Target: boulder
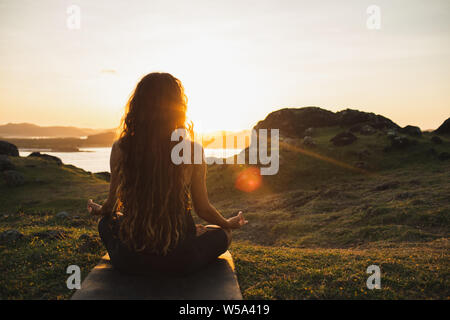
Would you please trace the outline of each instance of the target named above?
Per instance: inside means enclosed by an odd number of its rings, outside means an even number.
[[[420,137],[422,134],[421,130],[419,127],[415,126],[408,125],[401,129],[402,134],[403,133],[411,136]]]
[[[15,241],[21,239],[24,235],[18,231],[13,229],[9,229],[11,230],[7,230],[1,233],[0,234],[0,241],[3,242],[10,242]]]
[[[15,168],[14,164],[11,161],[8,157],[7,155],[0,155],[0,172],[2,172],[6,170],[14,170]]]
[[[311,128],[307,128],[304,133],[305,136],[311,136],[309,137],[313,136],[314,132],[315,132],[314,128],[310,127]]]
[[[17,147],[13,144],[6,141],[0,141],[0,155],[16,156],[17,157],[19,156],[19,152]]]
[[[450,118],[449,118],[443,122],[439,128],[434,131],[435,134],[450,134]]]
[[[59,165],[61,165],[63,164],[60,158],[46,154],[42,154],[39,152],[33,152],[27,157],[37,157],[48,161],[52,161]]]
[[[69,213],[68,213],[64,211],[60,212],[55,215],[56,218],[65,219],[69,217],[70,216]]]
[[[343,146],[351,144],[357,140],[357,137],[353,134],[349,132],[343,132],[338,134],[330,140],[335,146]]]
[[[309,147],[315,147],[316,145],[316,143],[311,136],[305,136],[303,139],[303,145]]]
[[[23,174],[20,172],[13,170],[7,170],[3,172],[3,176],[5,180],[7,185],[11,187],[14,187],[22,185],[25,183],[25,179]]]

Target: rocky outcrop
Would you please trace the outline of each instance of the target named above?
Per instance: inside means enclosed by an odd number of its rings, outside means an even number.
[[[337,119],[338,124],[342,126],[353,126],[359,124],[364,125],[369,125],[375,129],[382,129],[399,128],[399,126],[389,119],[384,117],[383,116],[351,109],[347,109],[336,113]]]
[[[316,146],[316,142],[314,140],[311,136],[305,136],[303,139],[303,145],[306,146],[310,147],[314,147]]]
[[[337,121],[336,116],[333,112],[316,107],[308,107],[304,108],[286,108],[271,113],[263,120],[258,122],[254,129],[280,129],[280,134],[289,137],[303,137],[306,129],[313,127],[320,127],[337,125]]]
[[[39,152],[33,152],[27,157],[37,157],[45,160],[52,161],[59,165],[61,165],[63,164],[60,158],[46,154],[42,154]]]
[[[434,133],[439,134],[450,134],[450,118],[449,118],[443,122],[439,128],[434,131]]]
[[[402,134],[403,133],[412,136],[416,137],[420,137],[422,134],[421,130],[419,127],[415,126],[408,125],[401,129]]]
[[[14,156],[17,157],[19,156],[19,152],[17,147],[13,144],[6,141],[0,141],[0,155]]]
[[[263,120],[258,122],[254,129],[270,129],[272,128],[280,130],[280,135],[288,137],[299,137],[310,136],[313,128],[327,127],[332,126],[350,127],[354,126],[357,132],[363,131],[363,134],[373,134],[375,130],[386,129],[399,129],[400,127],[390,120],[382,116],[356,110],[348,109],[336,113],[316,107],[307,107],[303,108],[287,108],[272,112]]]

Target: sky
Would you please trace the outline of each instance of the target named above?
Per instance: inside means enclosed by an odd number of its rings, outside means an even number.
[[[334,111],[350,108],[382,114],[402,126],[410,124],[426,129],[437,128],[450,114],[450,1],[446,0],[348,0],[344,1],[260,0],[218,0],[163,1],[147,0],[122,1],[104,0],[0,0],[0,124],[11,122],[28,122],[40,125],[67,125],[96,128],[112,128],[118,125],[128,98],[139,79],[151,71],[170,72],[183,82],[188,98],[188,115],[198,131],[231,130],[249,129],[270,112],[285,107],[317,106]],[[366,22],[372,15],[366,11],[371,4],[380,8],[380,29],[369,29]],[[80,8],[80,29],[69,28],[68,23],[74,16],[66,11],[72,4]]]

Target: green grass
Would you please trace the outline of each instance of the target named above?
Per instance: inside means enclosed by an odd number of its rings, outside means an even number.
[[[449,265],[450,162],[438,160],[436,153],[450,152],[450,141],[443,136],[443,145],[432,145],[429,134],[424,134],[415,145],[405,150],[387,152],[383,151],[390,141],[384,135],[358,136],[357,142],[347,147],[333,147],[328,140],[342,128],[318,129],[314,138],[318,145],[306,154],[301,147],[282,144],[280,170],[277,176],[264,176],[261,188],[251,193],[243,193],[234,187],[235,178],[247,165],[217,165],[208,167],[207,183],[211,201],[226,217],[242,209],[250,223],[234,233],[231,247],[241,288],[245,299],[449,299]],[[26,236],[13,243],[0,243],[0,299],[67,299],[74,293],[66,287],[66,268],[73,263],[80,266],[84,278],[105,252],[98,237],[96,221],[85,213],[86,199],[93,198],[100,202],[107,197],[108,183],[91,174],[72,166],[60,166],[40,159],[12,158],[18,170],[25,175],[26,185],[9,189],[0,178],[0,232],[14,228]],[[366,269],[371,263],[381,266],[382,290],[367,290],[365,283],[368,276]],[[48,230],[63,230],[66,238],[57,240],[40,239],[32,234]],[[57,219],[54,214],[64,210],[71,214],[68,219]],[[357,161],[364,161],[367,167],[364,171],[352,169]],[[82,233],[92,237],[87,241],[77,240]],[[368,150],[364,159],[360,160],[360,152]]]
[[[259,246],[244,242],[235,243],[231,249],[235,260],[241,290],[245,299],[450,299],[449,243],[447,239],[441,239],[425,244],[391,245],[387,246],[379,244],[366,249],[325,249],[321,248],[311,249]],[[367,290],[366,282],[369,275],[365,272],[370,265],[378,265],[381,270],[381,290]]]

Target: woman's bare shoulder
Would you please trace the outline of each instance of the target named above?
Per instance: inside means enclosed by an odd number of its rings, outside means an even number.
[[[122,153],[121,150],[121,139],[119,139],[115,141],[114,142],[111,149],[111,159],[112,161],[116,161],[120,158]]]

